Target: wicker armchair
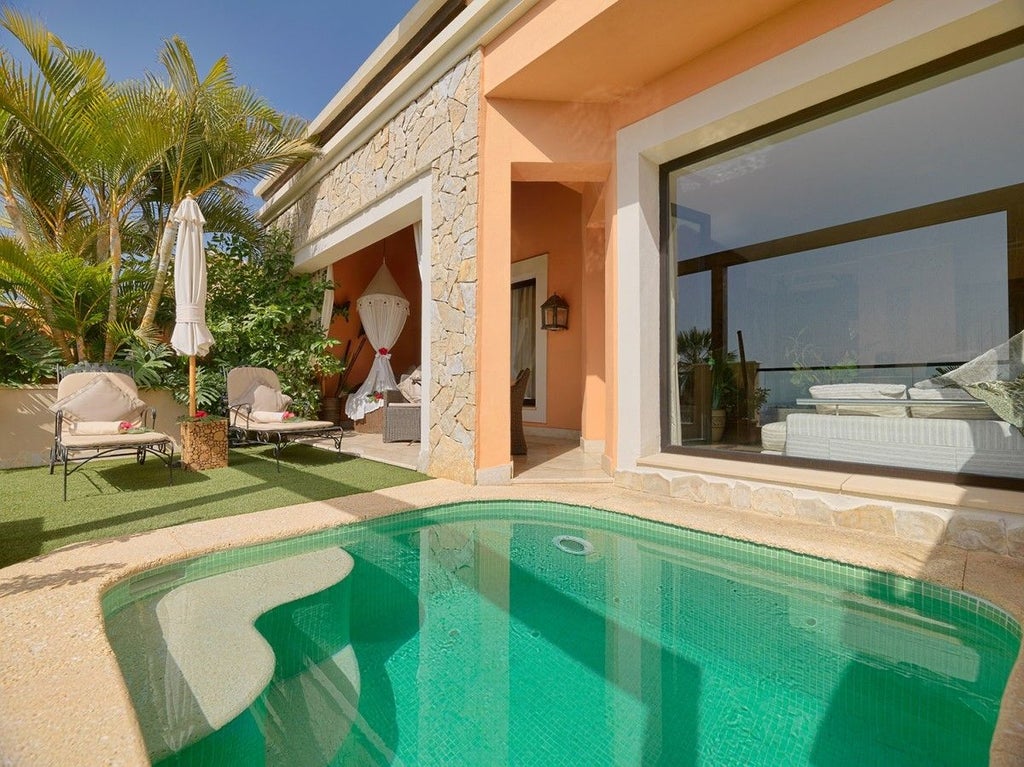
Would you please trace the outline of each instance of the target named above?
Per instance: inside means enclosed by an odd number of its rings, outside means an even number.
[[[511,387],[510,403],[511,409],[511,419],[510,430],[512,455],[527,455],[527,447],[523,425],[523,402],[531,373],[531,369],[525,368],[520,371]]]
[[[384,394],[383,423],[382,437],[384,442],[413,442],[420,441],[420,427],[421,407],[420,403],[410,403],[399,390],[386,390]]]

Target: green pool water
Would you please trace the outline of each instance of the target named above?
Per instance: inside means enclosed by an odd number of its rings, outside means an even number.
[[[985,765],[1003,690],[1020,644],[1020,627],[1005,613],[980,599],[922,582],[590,509],[549,503],[495,502],[441,506],[260,547],[220,553],[136,576],[114,588],[105,599],[108,632],[136,705],[151,753],[160,765],[693,765],[928,765]],[[274,652],[274,680],[242,713],[213,733],[184,708],[189,690],[170,672],[174,662],[161,640],[162,604],[182,585],[327,548],[340,546],[355,559],[351,574],[335,586],[268,610],[254,624]]]

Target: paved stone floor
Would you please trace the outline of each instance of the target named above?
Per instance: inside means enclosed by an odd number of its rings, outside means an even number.
[[[579,446],[579,442],[527,434],[528,453],[524,456],[513,456],[513,484],[577,483],[612,482],[613,478],[602,471],[600,454],[585,454]],[[384,443],[380,434],[347,432],[342,444],[342,452],[406,468],[416,469],[420,451],[420,444],[404,442]]]
[[[513,484],[576,483],[613,482],[613,478],[606,474],[601,467],[601,454],[585,454],[577,441],[569,441],[527,434],[527,456],[513,456]]]

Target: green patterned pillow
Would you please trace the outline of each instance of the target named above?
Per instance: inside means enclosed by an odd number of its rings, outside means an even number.
[[[962,388],[976,398],[986,402],[998,416],[1024,432],[1024,373],[1015,379],[1007,381],[1000,380],[984,381],[972,384],[964,384]]]

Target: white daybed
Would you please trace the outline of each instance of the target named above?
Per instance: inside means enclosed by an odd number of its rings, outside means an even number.
[[[767,424],[762,429],[763,452],[796,457],[1015,478],[1024,478],[1024,437],[1016,427],[998,418],[988,406],[961,390],[869,384],[841,384],[811,388],[811,398],[797,401],[798,405],[813,406],[816,412],[792,413],[783,421]]]

